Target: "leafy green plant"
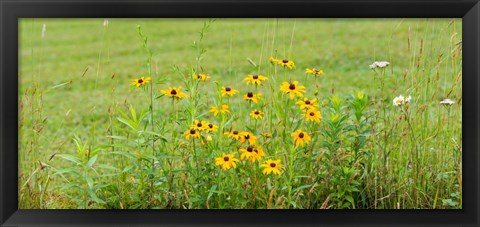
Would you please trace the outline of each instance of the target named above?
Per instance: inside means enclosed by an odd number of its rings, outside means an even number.
[[[108,185],[108,183],[100,183],[99,177],[102,177],[95,168],[95,164],[102,150],[101,148],[92,148],[92,146],[87,143],[82,142],[80,138],[76,137],[74,141],[76,145],[76,152],[73,154],[58,154],[54,156],[75,164],[71,167],[61,168],[56,171],[56,174],[61,175],[69,175],[70,180],[66,178],[67,182],[59,189],[70,192],[69,194],[72,200],[76,202],[79,208],[83,208],[85,209],[91,207],[93,203],[100,205],[106,202],[97,196],[97,192]],[[109,165],[99,165],[99,167],[104,167],[109,168]]]

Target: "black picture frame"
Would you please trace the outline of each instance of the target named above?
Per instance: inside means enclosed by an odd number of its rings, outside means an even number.
[[[477,0],[299,0],[223,0],[176,0],[109,1],[105,0],[0,0],[0,30],[1,36],[0,51],[0,111],[0,226],[168,226],[172,225],[237,226],[255,225],[260,226],[410,226],[480,226],[479,170],[480,170],[479,140],[480,56],[480,4]],[[463,209],[455,210],[19,210],[17,200],[18,188],[17,184],[18,118],[18,18],[117,18],[122,17],[145,18],[181,18],[185,17],[244,18],[263,18],[274,17],[297,18],[398,18],[463,18],[463,110],[463,125],[462,129],[463,141]]]

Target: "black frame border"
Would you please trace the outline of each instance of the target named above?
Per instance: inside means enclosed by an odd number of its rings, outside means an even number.
[[[480,0],[294,0],[160,0],[32,0],[0,0],[0,111],[0,226],[120,226],[163,226],[218,225],[245,226],[249,225],[264,226],[387,226],[480,226],[480,209],[479,189],[480,143],[479,137],[480,125],[480,79]],[[463,82],[463,125],[462,129],[463,143],[463,209],[459,210],[258,210],[67,210],[18,210],[17,200],[18,196],[17,176],[18,158],[18,72],[18,19],[35,17],[54,18],[117,18],[124,17],[141,18],[168,17],[172,18],[199,17],[234,18],[267,18],[271,17],[304,18],[324,17],[329,18],[392,18],[396,17],[411,18],[463,18]]]

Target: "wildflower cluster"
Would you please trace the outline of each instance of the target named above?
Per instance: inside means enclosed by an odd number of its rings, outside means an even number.
[[[188,140],[198,138],[202,137],[200,136],[207,137],[208,139],[208,135],[204,135],[200,134],[203,132],[205,133],[209,133],[216,132],[218,129],[218,125],[211,123],[205,122],[207,121],[194,120],[193,124],[191,125],[189,129],[184,132],[185,139]]]
[[[269,61],[273,64],[277,64],[291,70],[296,68],[295,65],[296,64],[292,61],[287,59],[276,59],[272,57],[270,57]]]

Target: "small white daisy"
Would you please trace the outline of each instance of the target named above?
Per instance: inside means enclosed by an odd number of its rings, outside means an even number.
[[[404,96],[400,95],[400,96],[394,98],[393,101],[393,105],[396,106],[400,106],[404,104],[405,100]]]
[[[378,62],[377,61],[373,62],[370,66],[369,65],[370,69],[381,68],[387,67],[390,63],[386,61],[382,61]]]
[[[380,61],[382,62],[377,62],[377,66],[380,68],[382,68],[387,67],[390,63],[386,61]]]
[[[445,105],[453,105],[455,102],[453,100],[449,99],[445,99],[441,101],[440,100],[440,104]]]

